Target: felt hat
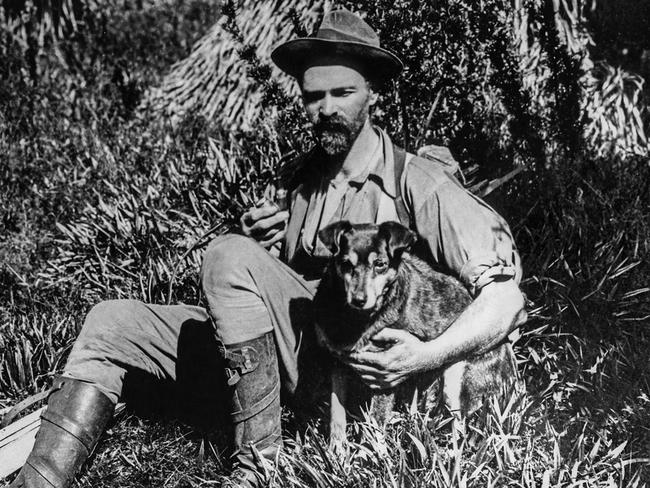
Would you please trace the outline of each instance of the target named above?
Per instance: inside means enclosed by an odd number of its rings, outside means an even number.
[[[339,56],[359,62],[368,68],[366,75],[378,81],[387,81],[400,73],[403,68],[403,63],[395,54],[381,47],[378,35],[362,18],[346,9],[339,9],[331,11],[325,15],[317,31],[309,37],[294,39],[280,45],[273,50],[271,58],[278,67],[291,76],[298,77],[302,75],[305,66],[323,56]]]

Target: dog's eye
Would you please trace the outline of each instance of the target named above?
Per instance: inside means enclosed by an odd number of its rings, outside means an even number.
[[[381,273],[385,272],[386,271],[388,267],[388,263],[386,261],[380,260],[376,260],[374,263],[374,268],[376,272]]]

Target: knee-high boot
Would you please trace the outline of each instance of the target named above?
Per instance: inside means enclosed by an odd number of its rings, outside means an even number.
[[[54,384],[53,389],[48,398],[48,406],[41,416],[41,425],[36,437],[34,446],[24,466],[9,488],[67,488],[72,482],[76,473],[92,451],[114,412],[114,404],[106,395],[90,384],[68,378],[58,378]]]
[[[230,480],[221,486],[228,487],[256,487],[262,485],[266,467],[271,466],[282,443],[281,432],[280,377],[275,342],[271,331],[258,338],[244,342],[224,347],[224,354],[227,364],[226,370],[231,396],[231,416],[234,426],[234,460],[235,470]]]

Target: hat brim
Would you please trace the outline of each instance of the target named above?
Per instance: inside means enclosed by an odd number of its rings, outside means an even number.
[[[320,57],[338,56],[347,57],[360,61],[368,66],[369,71],[368,75],[376,81],[387,81],[398,75],[403,70],[403,63],[396,55],[385,49],[358,42],[312,38],[298,38],[282,44],[273,50],[271,57],[273,61],[282,71],[296,78],[301,77],[308,63]]]

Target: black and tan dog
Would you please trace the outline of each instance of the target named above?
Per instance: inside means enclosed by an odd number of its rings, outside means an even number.
[[[426,342],[434,339],[447,329],[471,301],[469,294],[456,279],[434,270],[423,260],[408,252],[416,239],[416,234],[397,222],[353,225],[346,221],[340,221],[320,230],[319,238],[333,253],[314,300],[318,341],[336,356],[373,347],[371,339],[378,331],[386,327],[404,329]],[[461,418],[479,407],[486,396],[501,392],[516,379],[516,366],[510,343],[504,343],[489,351],[450,365],[442,371],[442,393],[447,406]],[[332,444],[337,445],[345,438],[346,420],[345,407],[354,408],[350,401],[352,389],[360,386],[359,382],[341,368],[335,367],[332,378],[332,395],[330,433]],[[386,417],[394,405],[394,392],[383,393],[372,399],[371,415]]]

